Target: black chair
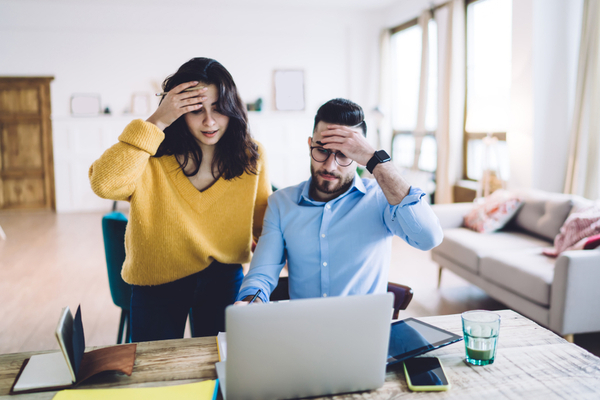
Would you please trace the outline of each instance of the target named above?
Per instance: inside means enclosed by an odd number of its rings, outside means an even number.
[[[413,291],[410,287],[390,282],[388,282],[388,292],[394,293],[394,308],[393,319],[398,319],[399,311],[401,310],[405,310],[413,298]],[[289,282],[288,277],[280,277],[277,286],[271,294],[270,299],[272,301],[276,301],[289,300]]]

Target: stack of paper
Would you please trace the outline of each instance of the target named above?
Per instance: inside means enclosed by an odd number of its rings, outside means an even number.
[[[215,364],[217,375],[220,382],[221,391],[223,399],[226,399],[225,386],[225,378],[226,380],[225,371],[225,364],[227,352],[226,332],[219,332],[217,336],[217,345],[219,357],[220,361]]]

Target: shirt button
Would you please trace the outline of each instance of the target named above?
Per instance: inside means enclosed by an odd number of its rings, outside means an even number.
[[[327,235],[323,234],[321,236],[322,238],[326,238],[324,237]]]
[[[323,262],[323,266],[327,266],[327,262]]]
[[[328,203],[326,206],[327,209],[330,209],[331,207]]]
[[[327,297],[327,294],[325,293],[324,292],[323,297]]]

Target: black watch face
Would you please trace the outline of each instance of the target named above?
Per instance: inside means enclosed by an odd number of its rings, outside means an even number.
[[[391,160],[391,158],[386,151],[382,150],[380,150],[375,152],[376,157],[381,161],[379,162],[386,162]]]

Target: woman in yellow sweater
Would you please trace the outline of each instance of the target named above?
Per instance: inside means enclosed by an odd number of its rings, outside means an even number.
[[[206,58],[193,58],[163,82],[164,95],[155,113],[146,120],[134,120],[127,126],[116,144],[110,148],[91,166],[89,173],[92,189],[102,198],[130,201],[130,214],[125,237],[126,257],[122,272],[123,279],[132,285],[131,314],[132,342],[183,337],[186,319],[191,307],[194,336],[215,335],[224,329],[224,308],[234,302],[243,278],[241,263],[249,263],[253,239],[258,240],[267,203],[271,190],[263,147],[250,136],[245,109],[231,75],[219,62]]]

